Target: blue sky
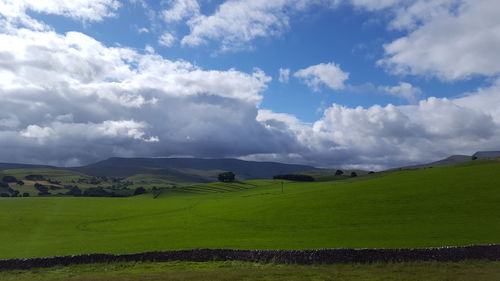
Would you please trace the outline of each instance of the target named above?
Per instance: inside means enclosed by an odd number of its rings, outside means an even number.
[[[305,12],[296,12],[289,20],[289,25],[277,36],[259,37],[243,44],[243,49],[221,51],[219,42],[211,42],[202,46],[184,46],[177,40],[170,46],[162,46],[159,42],[159,37],[166,31],[181,37],[189,34],[189,29],[184,23],[166,23],[160,19],[161,13],[152,18],[153,13],[171,8],[176,2],[160,1],[136,2],[124,1],[116,11],[117,15],[101,22],[91,23],[82,22],[56,15],[49,15],[41,13],[30,13],[33,17],[51,25],[58,32],[78,31],[84,33],[109,46],[125,46],[142,50],[149,45],[165,58],[175,60],[179,59],[191,62],[205,69],[227,70],[232,68],[245,72],[251,72],[255,68],[261,69],[274,79],[268,85],[268,89],[263,93],[264,99],[260,107],[278,112],[293,114],[305,122],[313,122],[321,117],[323,109],[334,103],[351,107],[394,104],[403,105],[412,102],[405,99],[373,90],[379,86],[395,86],[401,82],[406,82],[422,90],[422,98],[431,96],[440,97],[452,97],[474,90],[479,86],[487,84],[484,77],[470,77],[462,81],[444,81],[431,77],[408,75],[393,75],[376,64],[384,55],[384,45],[400,37],[406,33],[387,27],[392,19],[388,10],[368,11],[356,6],[342,4],[334,9],[326,9],[321,6],[314,5]],[[279,68],[286,68],[293,72],[306,67],[327,62],[333,62],[340,65],[341,69],[350,74],[345,84],[350,86],[346,89],[332,89],[323,86],[320,92],[315,92],[293,77],[286,83],[279,82]],[[200,9],[206,13],[214,13],[223,1],[200,1]]]
[[[470,154],[478,150],[500,149],[499,128],[500,114],[497,110],[500,64],[497,52],[500,46],[500,22],[495,15],[500,9],[500,5],[494,0],[469,1],[463,0],[391,0],[381,1],[345,0],[214,1],[178,0],[155,1],[137,0],[82,0],[66,3],[53,0],[42,1],[26,0],[22,1],[0,0],[0,32],[2,40],[15,42],[0,49],[5,55],[0,67],[0,94],[5,102],[0,121],[0,139],[12,152],[0,154],[0,161],[51,163],[61,165],[77,165],[112,156],[181,157],[234,157],[253,160],[268,160],[308,164],[325,167],[345,167],[378,169],[433,160],[452,154]],[[20,98],[32,102],[30,116],[21,116],[11,109],[21,106]],[[92,137],[73,138],[64,133],[72,131],[93,131]],[[57,150],[42,158],[39,151]],[[224,129],[230,136],[219,136]]]

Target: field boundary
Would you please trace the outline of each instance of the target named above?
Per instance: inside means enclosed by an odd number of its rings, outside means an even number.
[[[479,260],[500,261],[500,244],[492,244],[488,245],[479,245],[448,247],[422,248],[380,249],[375,248],[359,249],[342,248],[338,249],[292,250],[246,250],[224,249],[196,249],[148,252],[129,254],[91,254],[37,258],[10,259],[0,260],[0,270],[27,269],[81,264],[127,262],[151,262],[184,261],[204,262],[211,261],[239,261],[288,264],[320,264],[353,263],[400,262],[426,261],[453,262],[468,260]]]

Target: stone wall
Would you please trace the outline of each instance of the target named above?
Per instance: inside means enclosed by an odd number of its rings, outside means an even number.
[[[211,261],[243,261],[269,263],[314,264],[357,263],[396,262],[427,261],[438,261],[443,262],[469,260],[481,260],[500,261],[500,245],[478,245],[458,247],[386,249],[328,249],[306,250],[243,250],[221,249],[201,249],[148,252],[133,254],[92,254],[68,256],[0,260],[0,270],[23,269],[81,264],[123,262],[150,261],[154,262],[165,261],[194,261],[198,262]]]

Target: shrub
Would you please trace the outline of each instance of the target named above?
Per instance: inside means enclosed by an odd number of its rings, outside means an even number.
[[[82,193],[81,189],[76,186],[71,186],[73,187],[69,187],[69,191],[65,193],[68,195],[77,196],[81,196],[82,194]]]
[[[114,195],[105,191],[103,187],[91,187],[93,188],[89,188],[83,191],[83,196],[96,197],[108,197]]]
[[[135,189],[134,194],[134,195],[138,195],[146,193],[146,189],[145,191],[144,187],[139,187]]]
[[[11,176],[3,176],[2,181],[6,183],[16,183],[18,181],[15,177]]]
[[[314,181],[314,179],[313,177],[308,175],[292,174],[287,174],[283,175],[279,175],[273,176],[273,179],[279,179],[297,181],[310,182]]]
[[[357,177],[357,173],[356,172],[352,172],[351,175],[351,177]]]
[[[235,174],[232,172],[225,172],[218,175],[218,180],[222,182],[234,182],[235,178]]]
[[[28,180],[36,181],[40,181],[45,180],[43,176],[41,175],[28,175],[24,177]]]
[[[48,193],[49,188],[41,184],[37,183],[36,182],[34,186],[38,191],[39,189],[40,193]]]

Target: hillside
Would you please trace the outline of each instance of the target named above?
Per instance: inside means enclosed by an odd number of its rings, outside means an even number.
[[[235,159],[212,159],[190,158],[112,158],[89,165],[70,169],[89,175],[96,176],[129,177],[138,174],[178,174],[182,176],[195,174],[192,170],[209,171],[231,171],[235,173],[239,179],[261,179],[272,178],[273,175],[280,174],[292,173],[305,170],[314,170],[314,167],[303,165],[298,165],[270,162],[263,162],[247,161]],[[193,182],[204,182],[195,176],[194,175]]]
[[[53,169],[57,169],[57,167],[45,165],[26,164],[16,163],[0,163],[0,171],[2,170],[21,169],[39,169],[44,168]]]
[[[474,158],[479,159],[491,159],[500,158],[500,151],[480,151],[473,154],[473,156]]]
[[[155,199],[149,194],[128,198],[61,198],[47,197],[25,198],[0,198],[0,225],[10,226],[0,233],[0,258],[62,255],[95,252],[122,253],[174,249],[205,248],[273,249],[329,248],[346,247],[419,247],[500,243],[500,162],[480,160],[441,168],[395,171],[340,181],[304,183],[284,182],[282,191],[281,181],[265,180],[247,181],[240,183],[198,185],[162,191]]]
[[[431,168],[447,166],[463,163],[470,161],[472,161],[473,156],[463,155],[453,155],[444,159],[428,163],[403,167],[399,168],[389,169],[392,170],[413,169],[420,169]]]

